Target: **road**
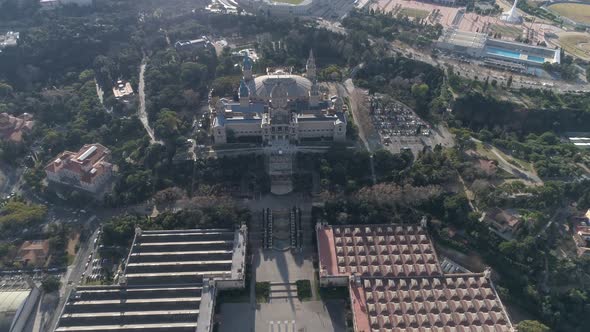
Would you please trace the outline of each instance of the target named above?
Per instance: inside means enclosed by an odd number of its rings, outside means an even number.
[[[94,242],[98,235],[99,228],[97,228],[87,241],[83,243],[80,243],[80,248],[76,256],[72,265],[68,269],[62,281],[62,286],[60,289],[60,299],[52,318],[50,322],[45,324],[45,331],[53,331],[56,327],[62,310],[72,291],[79,285],[82,274],[86,269],[85,265],[88,260],[88,256],[92,254],[93,250],[95,249]],[[92,217],[87,221],[90,222]]]
[[[162,141],[156,140],[155,136],[154,131],[150,126],[146,110],[145,93],[145,82],[144,78],[145,70],[147,63],[147,58],[144,58],[140,66],[138,95],[139,93],[139,101],[138,116],[141,122],[149,136],[151,144],[163,144]]]

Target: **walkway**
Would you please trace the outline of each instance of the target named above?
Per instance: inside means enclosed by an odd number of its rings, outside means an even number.
[[[144,127],[150,138],[150,144],[163,144],[162,140],[156,140],[154,130],[150,127],[148,117],[146,110],[145,93],[145,82],[144,78],[145,70],[148,58],[144,57],[140,66],[139,81],[139,100],[138,117]]]

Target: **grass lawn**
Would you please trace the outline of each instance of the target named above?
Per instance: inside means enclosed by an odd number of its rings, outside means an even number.
[[[297,295],[300,301],[304,301],[309,300],[312,298],[311,284],[310,280],[298,280],[296,281],[297,291]]]
[[[409,17],[413,17],[418,19],[425,18],[429,15],[429,12],[424,10],[412,8],[402,8],[400,12],[401,14]]]
[[[271,0],[274,2],[280,3],[284,3],[296,5],[301,3],[305,0]]]
[[[490,28],[493,33],[499,33],[503,36],[501,37],[517,38],[517,37],[522,35],[522,28],[511,26],[500,25],[492,24],[494,25],[490,25]]]
[[[270,282],[256,282],[255,287],[255,291],[256,299],[257,303],[268,303],[270,295]]]
[[[580,23],[590,24],[590,4],[580,3],[561,3],[559,4],[555,4],[548,7],[550,10],[555,12],[564,17],[566,17]]]

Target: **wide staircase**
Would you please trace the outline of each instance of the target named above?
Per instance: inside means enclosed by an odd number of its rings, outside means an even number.
[[[295,282],[284,283],[278,282],[271,282],[270,287],[270,291],[269,302],[272,303],[274,299],[274,301],[282,301],[292,299],[297,299],[297,287]]]

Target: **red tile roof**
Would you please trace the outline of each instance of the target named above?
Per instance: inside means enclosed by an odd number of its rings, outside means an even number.
[[[107,162],[110,155],[110,150],[98,143],[93,144],[86,144],[77,152],[65,151],[60,154],[51,162],[45,167],[45,171],[51,173],[59,173],[63,170],[68,170],[76,174],[82,182],[92,183],[94,179],[113,167],[111,163]]]
[[[344,276],[356,274],[367,276],[433,276],[442,274],[437,257],[429,237],[423,228],[419,226],[385,225],[351,225],[347,226],[321,226],[318,230],[318,236],[320,271],[320,276]]]
[[[358,281],[352,281],[350,286],[353,312],[355,319],[355,331],[484,331],[513,331],[513,327],[497,294],[490,281],[481,274],[463,274],[432,277],[400,278],[364,278]]]

